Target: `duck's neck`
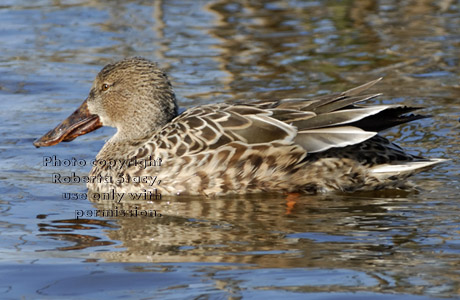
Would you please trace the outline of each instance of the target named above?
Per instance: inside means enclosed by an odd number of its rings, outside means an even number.
[[[100,161],[102,160],[107,162],[117,160],[123,160],[132,159],[132,157],[136,156],[137,151],[139,148],[139,146],[149,139],[148,138],[136,140],[121,140],[115,139],[116,135],[107,141],[97,155],[96,160]]]
[[[155,123],[149,122],[133,122],[130,127],[127,121],[128,126],[123,128],[118,128],[116,134],[109,139],[97,155],[98,160],[102,159],[107,160],[122,158],[127,158],[143,144],[151,139],[153,135],[154,135],[173,119],[177,116],[177,107],[176,105],[169,116],[163,114],[163,118],[159,119],[157,118]]]
[[[148,102],[148,100],[138,101],[138,104],[130,111],[126,113],[126,118],[116,124],[117,129],[117,133],[112,137],[111,141],[115,143],[127,143],[131,141],[149,137],[162,128],[178,115],[178,108],[175,97],[172,89],[163,89],[162,93],[154,93],[153,98],[154,102]]]

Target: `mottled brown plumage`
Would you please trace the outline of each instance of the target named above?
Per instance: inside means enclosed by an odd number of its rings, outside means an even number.
[[[94,192],[103,192],[136,193],[156,190],[164,195],[192,194],[217,195],[271,191],[284,192],[297,191],[311,193],[334,191],[349,191],[404,187],[404,178],[439,163],[443,159],[426,159],[408,154],[376,133],[381,130],[406,122],[418,119],[424,116],[406,114],[416,109],[399,105],[383,105],[365,106],[359,103],[376,97],[380,94],[362,94],[380,80],[379,79],[342,93],[308,99],[290,99],[250,102],[211,104],[189,109],[178,116],[175,97],[166,75],[154,63],[142,58],[128,58],[105,67],[98,75],[91,89],[87,104],[92,122],[97,114],[103,125],[117,127],[117,132],[104,146],[97,156],[98,161],[133,161],[137,159],[151,161],[161,158],[161,166],[154,165],[143,168],[138,165],[125,166],[120,163],[110,166],[95,166],[89,176],[112,178],[110,183],[88,183],[88,188]],[[47,146],[68,138],[59,125],[60,132],[50,132],[43,138],[35,142],[35,146]],[[156,176],[156,182],[131,182],[139,176]],[[72,127],[71,138],[79,133],[79,127]],[[89,131],[86,125],[82,133]]]

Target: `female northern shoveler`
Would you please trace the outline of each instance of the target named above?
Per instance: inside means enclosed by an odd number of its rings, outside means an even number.
[[[380,94],[361,94],[381,79],[379,79],[342,93],[308,99],[287,99],[252,102],[210,104],[190,109],[179,115],[174,93],[166,74],[150,61],[143,58],[133,57],[105,66],[97,76],[92,86],[88,97],[75,112],[53,130],[34,142],[35,146],[51,146],[63,141],[68,141],[105,125],[117,128],[117,132],[103,147],[96,158],[99,163],[92,168],[88,188],[94,192],[109,192],[113,190],[120,193],[156,190],[164,195],[189,194],[220,195],[231,193],[247,193],[269,191],[318,193],[337,190],[342,191],[368,190],[405,187],[403,181],[409,176],[443,161],[443,159],[427,159],[409,154],[376,133],[389,127],[425,117],[420,115],[406,114],[418,108],[396,105],[384,105],[364,106],[358,103],[375,97]],[[152,160],[160,163],[146,163]]]

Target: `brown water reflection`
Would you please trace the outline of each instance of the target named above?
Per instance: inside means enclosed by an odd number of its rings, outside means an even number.
[[[162,217],[121,217],[108,220],[116,220],[117,228],[101,221],[99,225],[108,229],[106,233],[109,240],[122,242],[109,252],[97,252],[91,257],[109,262],[197,262],[232,263],[245,264],[249,268],[285,268],[338,269],[362,272],[377,280],[378,284],[365,287],[361,286],[358,290],[381,292],[389,288],[396,292],[420,292],[431,287],[455,282],[460,264],[456,254],[445,247],[448,239],[445,235],[452,226],[444,224],[447,212],[443,210],[426,212],[423,201],[407,197],[415,195],[396,191],[389,191],[372,194],[350,195],[309,196],[256,195],[239,198],[204,199],[198,198],[167,200],[150,203],[140,202],[95,204],[94,209],[107,210],[111,209],[126,210],[156,210]],[[96,237],[78,235],[72,237],[71,241],[80,240],[77,247],[97,247],[103,245]],[[98,223],[93,219],[82,219],[74,222],[80,226],[89,226]],[[340,287],[339,291],[355,291],[357,286]],[[70,235],[54,233],[65,240]],[[74,246],[58,250],[74,250]],[[72,222],[70,219],[52,223]],[[306,287],[298,286],[292,288],[301,290]],[[413,284],[414,280],[424,282]]]
[[[215,58],[220,62],[219,67],[230,74],[227,89],[235,98],[250,97],[283,97],[303,96],[307,93],[315,93],[321,88],[344,89],[344,82],[365,82],[370,76],[385,77],[383,90],[388,97],[419,97],[421,88],[434,96],[449,96],[449,88],[440,86],[438,80],[458,86],[458,82],[453,76],[458,68],[458,58],[452,48],[459,44],[458,37],[452,36],[452,30],[460,23],[439,15],[454,1],[385,1],[384,5],[375,1],[330,1],[325,5],[294,1],[287,2],[271,1],[260,2],[246,1],[235,2],[217,1],[207,6],[218,18],[218,24],[208,31],[220,41],[216,46],[222,54]],[[435,80],[422,80],[427,78],[440,77]]]
[[[105,228],[114,228],[117,227],[104,220],[90,219],[79,220],[74,219],[66,219],[62,220],[54,220],[50,223],[38,223],[40,235],[39,236],[49,237],[57,240],[66,241],[74,245],[59,247],[54,250],[64,251],[75,250],[80,250],[92,247],[107,246],[115,245],[115,242],[101,240],[100,237],[90,235],[91,231],[87,234],[76,234],[75,231],[88,231],[92,229]],[[43,252],[47,250],[39,250]]]
[[[331,267],[341,261],[342,267],[352,267],[354,262],[347,263],[349,259],[355,255],[359,258],[363,249],[369,248],[367,255],[372,256],[372,251],[385,252],[393,245],[384,245],[389,237],[384,237],[379,243],[379,236],[373,241],[372,232],[387,231],[390,222],[403,222],[403,218],[392,219],[388,209],[392,205],[379,199],[359,199],[353,202],[346,198],[312,197],[303,196],[288,205],[285,198],[275,195],[262,197],[258,196],[241,199],[215,199],[211,202],[200,199],[178,201],[174,203],[155,205],[130,204],[128,208],[149,209],[155,208],[164,213],[162,218],[121,218],[117,220],[121,228],[108,232],[111,239],[122,241],[126,251],[112,253],[106,257],[116,260],[150,261],[201,261],[207,257],[206,261],[248,263],[264,267],[309,267],[314,266]],[[334,258],[322,252],[327,249]],[[375,246],[375,250],[370,249]]]

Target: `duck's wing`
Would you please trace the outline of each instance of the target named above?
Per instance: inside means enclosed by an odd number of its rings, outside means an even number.
[[[272,112],[272,117],[297,128],[297,134],[294,141],[310,153],[322,152],[332,148],[338,148],[358,144],[373,137],[380,131],[404,123],[423,118],[428,116],[409,114],[411,112],[420,108],[400,105],[380,105],[366,106],[359,103],[378,97],[380,93],[369,94],[365,91],[375,85],[381,78],[341,93],[317,97],[310,99],[285,99],[274,101],[262,101],[250,104]]]
[[[160,148],[170,149],[178,147],[177,155],[188,154],[194,154],[209,150],[215,149],[233,142],[237,142],[242,145],[250,145],[277,142],[292,143],[297,134],[297,128],[291,125],[272,117],[272,112],[260,108],[242,105],[214,104],[216,105],[207,105],[187,110],[162,129],[162,130],[153,140],[158,139],[162,140],[158,144]]]
[[[400,105],[379,105],[367,106],[358,104],[382,95],[380,93],[368,94],[364,94],[365,91],[381,80],[381,78],[375,80],[341,93],[334,94],[316,97],[311,99],[285,99],[274,101],[263,101],[250,104],[262,108],[268,109],[274,111],[274,117],[296,126],[301,130],[330,127],[346,124],[360,128],[367,131],[380,131],[404,123],[423,118],[430,117],[421,115],[407,114],[421,107],[411,107]],[[299,117],[303,113],[313,113],[312,117],[307,118]]]
[[[244,145],[250,145],[268,143],[278,143],[298,145],[308,153],[320,153],[332,148],[339,148],[358,144],[370,139],[376,135],[378,131],[406,122],[422,118],[425,116],[406,114],[418,108],[396,105],[386,105],[364,106],[359,103],[376,97],[381,94],[364,94],[365,91],[380,80],[379,79],[342,93],[308,99],[286,99],[245,103],[228,104],[224,103],[207,105],[187,110],[163,128],[161,132],[151,139],[161,148],[175,150],[177,155],[192,154],[214,149],[232,142],[237,142]]]

